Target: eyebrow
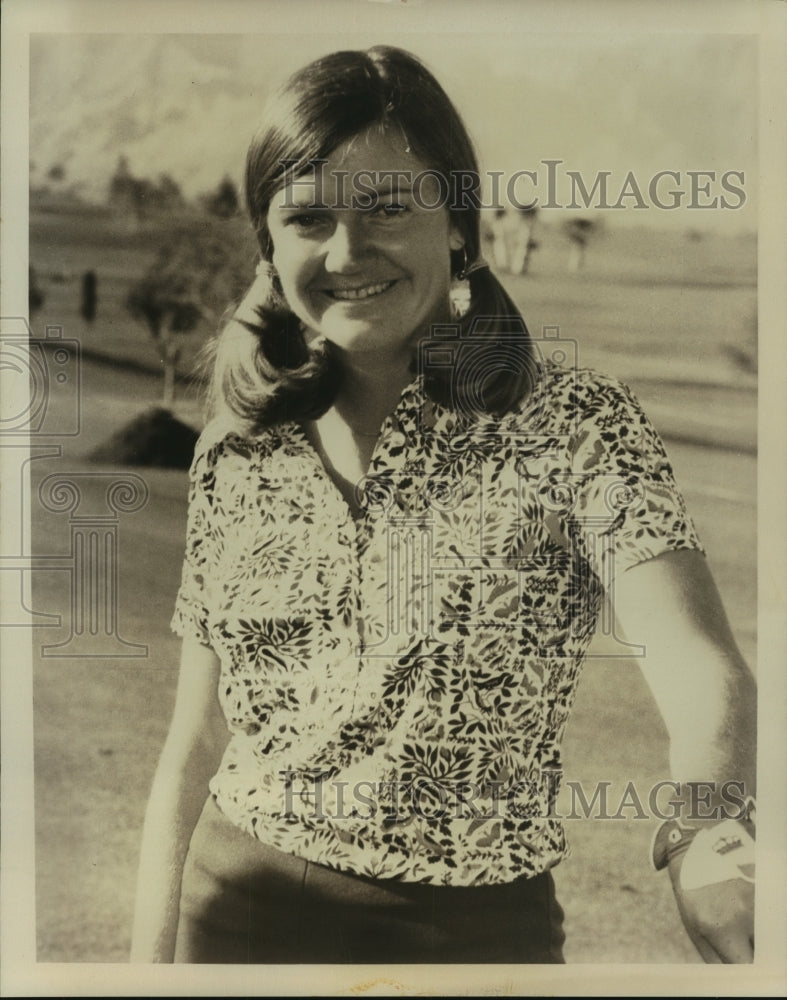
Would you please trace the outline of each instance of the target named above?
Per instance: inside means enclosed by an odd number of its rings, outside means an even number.
[[[295,198],[290,196],[286,200],[284,204],[275,206],[278,210],[286,212],[292,212],[306,209],[314,211],[325,211],[330,210],[331,206],[326,203],[320,203],[306,197]]]
[[[375,185],[367,185],[357,188],[344,186],[340,191],[344,204],[339,205],[333,204],[326,200],[317,201],[311,196],[304,192],[297,194],[291,191],[287,192],[283,205],[277,206],[279,210],[292,212],[307,209],[311,211],[328,211],[334,208],[349,207],[352,199],[367,196],[370,191],[381,197],[411,194],[414,189],[412,185],[406,184],[400,184],[394,185],[386,179]]]
[[[370,188],[379,194],[398,193],[412,193],[413,189],[412,185],[404,183],[395,184],[391,182],[390,178],[386,178],[375,185],[365,186],[361,190],[366,191]]]

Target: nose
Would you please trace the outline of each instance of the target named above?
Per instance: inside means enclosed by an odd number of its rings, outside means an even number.
[[[334,273],[352,273],[360,268],[364,260],[368,259],[369,240],[360,214],[346,209],[338,219],[330,236],[324,245],[325,252],[324,263],[325,270]]]

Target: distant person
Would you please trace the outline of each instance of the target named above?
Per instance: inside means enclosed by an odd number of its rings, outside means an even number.
[[[94,270],[89,270],[83,274],[81,284],[80,313],[84,320],[90,324],[95,320],[97,304],[97,277]]]
[[[504,208],[498,208],[494,210],[494,214],[491,225],[493,253],[493,261],[496,268],[501,271],[509,271],[508,232],[509,227],[508,214]]]
[[[43,291],[40,286],[37,272],[33,266],[29,264],[28,275],[28,300],[29,314],[31,317],[42,308],[45,300],[45,296]]]
[[[511,254],[511,274],[523,275],[528,272],[531,255],[537,245],[533,237],[533,231],[538,211],[537,205],[518,207],[516,214],[516,227],[514,231],[513,246]]]
[[[593,220],[582,218],[568,220],[565,228],[569,241],[568,270],[574,272],[584,269],[586,251],[590,236],[594,228]]]
[[[148,804],[143,840],[132,958],[137,961],[276,963],[562,962],[564,924],[551,872],[567,852],[563,821],[555,812],[563,734],[606,591],[629,638],[646,648],[643,666],[671,737],[674,817],[657,829],[655,864],[669,868],[683,921],[706,961],[746,962],[752,959],[751,801],[754,782],[754,682],[738,651],[661,441],[628,389],[613,378],[545,360],[490,266],[481,257],[478,199],[457,197],[478,165],[463,123],[443,89],[415,57],[397,48],[327,55],[296,73],[273,101],[247,155],[246,195],[262,258],[257,279],[218,339],[213,367],[214,416],[197,445],[192,469],[186,557],[173,625],[184,641],[175,710]],[[450,303],[457,283],[470,293],[467,311]],[[706,782],[699,811],[691,782]],[[374,194],[352,202],[353,182]],[[733,803],[722,791],[740,781]]]

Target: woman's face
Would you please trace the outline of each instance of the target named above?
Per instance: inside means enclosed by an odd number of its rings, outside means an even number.
[[[445,320],[451,278],[450,251],[460,249],[464,241],[451,223],[447,207],[427,208],[440,202],[440,185],[435,177],[423,177],[414,193],[411,181],[427,167],[407,151],[402,137],[375,130],[360,134],[337,149],[319,171],[298,178],[274,195],[266,218],[273,245],[273,261],[290,308],[314,336],[321,336],[351,354],[395,355],[405,349],[409,356],[414,340],[428,333],[430,321]],[[374,208],[352,203],[365,190],[373,190]]]

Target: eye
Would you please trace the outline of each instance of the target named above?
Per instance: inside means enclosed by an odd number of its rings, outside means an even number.
[[[404,215],[408,210],[407,206],[401,203],[395,202],[388,202],[378,206],[377,211],[385,218],[395,218]]]
[[[288,216],[285,221],[285,225],[289,227],[294,227],[299,230],[306,231],[311,229],[320,224],[321,220],[318,216],[313,214],[304,213],[302,214]]]

